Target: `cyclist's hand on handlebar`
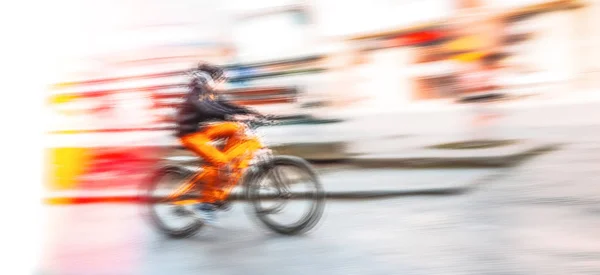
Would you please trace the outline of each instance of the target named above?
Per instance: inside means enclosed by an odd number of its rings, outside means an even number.
[[[266,126],[273,125],[277,125],[278,123],[277,117],[272,115],[261,115],[259,118],[260,121],[262,125]]]
[[[254,122],[263,125],[273,125],[277,124],[274,116],[258,114],[249,114],[245,115],[235,115],[231,117],[232,120],[245,123],[250,122]]]

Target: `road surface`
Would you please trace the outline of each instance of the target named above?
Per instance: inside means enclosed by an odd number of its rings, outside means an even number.
[[[69,206],[52,206],[47,208],[50,219],[40,274],[57,275],[182,274],[258,274],[262,275],[281,274],[341,274],[546,274],[600,274],[600,236],[596,233],[600,225],[600,190],[597,185],[600,174],[600,143],[587,142],[568,146],[563,150],[539,157],[499,178],[479,185],[471,192],[458,196],[436,197],[402,197],[393,199],[362,201],[333,201],[328,204],[323,222],[307,236],[283,237],[266,231],[251,220],[241,204],[221,216],[221,228],[208,228],[192,238],[181,240],[170,240],[157,233],[145,222],[139,205],[115,204],[100,204]],[[367,179],[381,172],[374,171],[352,176]]]

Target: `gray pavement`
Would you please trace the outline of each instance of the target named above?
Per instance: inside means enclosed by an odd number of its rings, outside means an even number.
[[[190,239],[169,240],[156,233],[143,219],[138,205],[105,205],[55,206],[47,208],[50,219],[42,268],[48,274],[84,274],[95,275],[124,274],[340,274],[524,274],[562,275],[567,274],[600,274],[600,238],[597,233],[600,223],[600,193],[597,180],[600,176],[600,142],[588,142],[570,145],[561,150],[534,159],[520,167],[504,171],[509,173],[481,184],[475,191],[459,196],[435,197],[407,197],[396,199],[350,202],[329,201],[323,221],[315,230],[304,236],[284,237],[267,232],[249,219],[241,205],[221,214],[222,228],[208,228]],[[370,178],[374,182],[391,182],[397,177],[390,171],[373,171]],[[422,177],[426,170],[413,171],[414,177],[440,182],[447,178],[466,177],[456,174]],[[349,171],[347,184],[358,184],[365,179]]]
[[[471,184],[476,184],[478,181],[501,172],[501,170],[493,169],[426,169],[420,170],[376,169],[362,169],[360,170],[340,171],[328,174],[323,180],[325,189],[330,192],[353,191],[381,191],[398,190],[411,191],[435,189],[468,188]]]

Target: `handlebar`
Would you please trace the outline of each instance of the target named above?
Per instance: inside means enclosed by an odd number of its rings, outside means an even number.
[[[256,118],[258,119],[254,119],[239,121],[238,122],[246,124],[250,129],[255,129],[264,126],[270,126],[279,124],[279,121],[267,118]]]

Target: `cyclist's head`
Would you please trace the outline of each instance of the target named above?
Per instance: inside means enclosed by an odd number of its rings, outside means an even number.
[[[205,63],[200,63],[192,72],[192,82],[194,86],[201,86],[205,88],[209,88],[211,90],[217,90],[218,86],[226,81],[225,73],[223,69],[217,66]]]

